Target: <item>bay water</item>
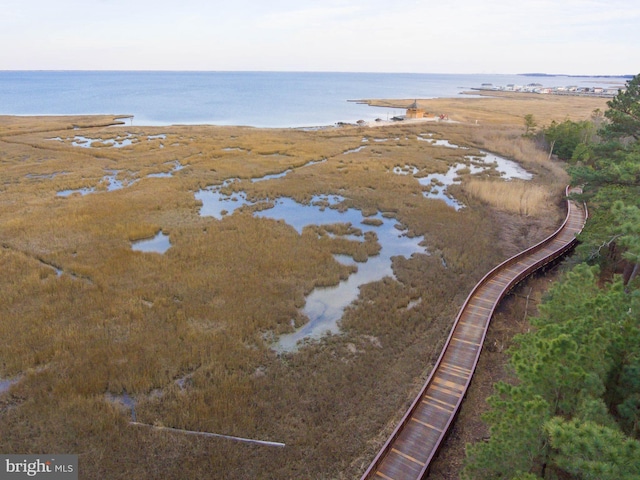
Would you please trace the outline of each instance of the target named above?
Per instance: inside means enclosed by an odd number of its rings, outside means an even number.
[[[134,115],[133,124],[143,126],[187,124],[242,125],[261,127],[309,127],[331,125],[340,122],[353,123],[359,120],[371,121],[380,118],[384,120],[405,111],[362,105],[348,100],[379,98],[419,99],[457,96],[484,83],[497,85],[541,83],[545,86],[595,86],[624,85],[625,78],[476,74],[351,73],[321,72],[111,71],[0,71],[0,115],[50,115],[113,114]]]

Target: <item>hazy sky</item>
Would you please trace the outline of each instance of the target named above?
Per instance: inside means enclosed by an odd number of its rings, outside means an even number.
[[[640,72],[640,2],[636,0],[344,0],[0,0],[0,69],[240,70],[339,71],[452,73],[514,73],[535,72],[581,74],[636,74]]]

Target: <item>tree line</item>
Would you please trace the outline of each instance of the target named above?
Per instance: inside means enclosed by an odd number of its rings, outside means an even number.
[[[525,117],[526,134],[545,142],[551,152],[567,162],[573,185],[583,185],[583,193],[577,198],[588,202],[590,215],[574,257],[575,265],[548,292],[529,333],[516,336],[510,351],[510,367],[518,380],[512,383],[501,382],[495,385],[493,395],[487,400],[491,409],[482,417],[491,430],[488,440],[468,446],[463,479],[580,479],[619,480],[640,478],[640,100],[640,75],[636,75],[609,103],[606,112],[595,111],[589,120],[555,122],[536,133],[533,116]]]

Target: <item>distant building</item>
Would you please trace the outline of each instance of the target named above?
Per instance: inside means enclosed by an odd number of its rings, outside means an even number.
[[[426,115],[426,111],[418,106],[417,101],[416,99],[407,109],[406,116],[407,119],[411,119],[424,118]]]
[[[490,83],[483,83],[480,88],[473,88],[473,90],[496,90],[512,92],[521,92],[543,94],[572,95],[602,97],[613,97],[618,94],[618,90],[615,86],[607,87],[588,87],[573,85],[564,86],[546,87],[539,83],[531,83],[524,86],[513,84],[508,84],[505,86],[496,86],[490,87]],[[413,106],[417,107],[415,101]],[[623,91],[626,88],[621,87]]]

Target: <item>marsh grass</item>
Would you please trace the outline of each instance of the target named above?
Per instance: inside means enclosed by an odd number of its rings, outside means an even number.
[[[0,452],[13,453],[54,451],[80,454],[83,478],[200,478],[216,473],[216,478],[351,478],[361,474],[427,375],[461,303],[475,282],[516,248],[504,233],[511,221],[523,222],[520,212],[497,214],[482,195],[467,189],[477,181],[465,174],[457,192],[469,207],[457,212],[441,201],[427,199],[415,177],[392,173],[394,166],[414,165],[422,175],[443,171],[483,148],[522,161],[532,153],[508,150],[518,126],[481,127],[459,124],[398,124],[374,129],[355,127],[310,131],[203,126],[159,127],[105,127],[114,121],[108,117],[48,118],[0,117],[0,378],[22,375],[22,380],[0,398]],[[335,285],[354,269],[333,259],[340,252],[363,262],[380,251],[376,235],[364,234],[356,241],[340,235],[358,233],[358,224],[308,227],[300,234],[285,222],[254,217],[249,209],[217,219],[200,216],[196,190],[237,178],[228,188],[265,203],[284,196],[307,204],[317,195],[339,195],[345,199],[340,208],[359,208],[367,217],[379,212],[406,228],[409,236],[423,236],[429,253],[393,259],[394,276],[361,287],[359,299],[347,309],[342,321],[343,335],[331,335],[292,354],[276,355],[268,340],[308,321],[301,311],[306,297],[315,287]],[[118,395],[125,391],[135,399],[138,422],[287,443],[279,452],[220,440],[189,438],[129,427],[127,412],[108,402],[104,394]],[[139,180],[123,189],[62,198],[55,195],[62,189],[97,186],[107,170],[119,170],[118,178]],[[81,148],[51,138],[69,139],[75,135],[106,139],[128,134],[141,139],[126,147]],[[130,241],[151,237],[160,230],[170,235],[171,247],[165,254],[133,252]],[[529,167],[536,170],[535,184],[554,199],[556,172],[541,159]],[[517,242],[533,243],[557,226],[548,211],[534,220],[543,226],[518,235]],[[430,146],[416,138],[428,133],[469,148],[465,150]],[[185,167],[169,178],[145,178],[148,173],[166,171],[177,161]],[[285,177],[253,183],[250,179],[289,170]],[[483,190],[499,180],[482,179]],[[365,144],[368,148],[344,155]],[[147,141],[149,135],[167,136]]]
[[[577,120],[583,120],[589,118],[592,112],[597,109],[604,111],[606,107],[607,98],[592,98],[572,96],[551,96],[547,95],[507,92],[475,92],[469,92],[476,96],[480,94],[480,98],[444,98],[424,100],[419,101],[420,106],[435,115],[447,114],[450,120],[475,126],[482,125],[502,126],[507,125],[520,127],[523,134],[525,129],[524,116],[530,114],[534,116],[540,126],[549,125],[553,120],[561,122],[566,119]],[[372,99],[363,101],[371,105],[395,108],[406,108],[413,100],[399,100]],[[447,122],[431,122],[441,124]]]
[[[518,181],[505,182],[501,180],[481,180],[473,179],[464,183],[463,189],[466,194],[473,196],[486,203],[496,208],[521,215],[530,216],[540,216],[546,211],[553,207],[549,197],[549,191],[544,186]]]

